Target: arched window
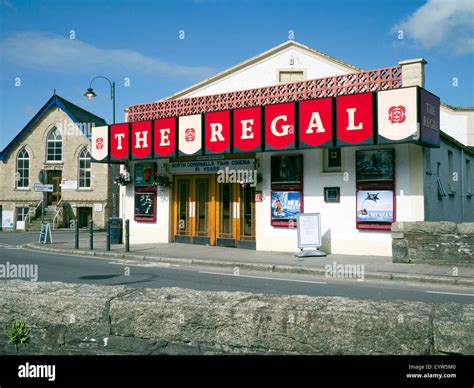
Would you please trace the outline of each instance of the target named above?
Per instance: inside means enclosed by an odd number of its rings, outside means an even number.
[[[30,160],[28,151],[23,147],[18,153],[17,158],[16,175],[17,183],[16,188],[29,188],[29,174]]]
[[[91,188],[91,157],[90,153],[87,148],[83,148],[79,155],[79,188]]]
[[[62,161],[62,138],[61,134],[57,128],[54,128],[50,133],[47,140],[47,161]]]

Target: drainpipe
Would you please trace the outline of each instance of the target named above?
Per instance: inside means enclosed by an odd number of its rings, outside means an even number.
[[[464,178],[465,171],[464,170],[464,162],[465,164],[464,157],[464,149],[461,148],[461,175],[460,179],[461,191],[461,222],[465,222],[465,204],[466,194]]]

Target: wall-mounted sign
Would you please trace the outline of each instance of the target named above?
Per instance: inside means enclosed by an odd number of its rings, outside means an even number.
[[[292,150],[296,148],[295,111],[296,104],[291,102],[282,104],[268,105],[264,107],[265,115],[265,150]]]
[[[303,174],[303,162],[302,155],[275,155],[271,157],[271,185],[273,190],[287,189],[302,190]]]
[[[35,183],[34,186],[34,191],[37,192],[53,192],[54,187],[53,184],[45,184]]]
[[[141,122],[133,122],[131,125],[131,136],[132,150],[131,154],[132,159],[140,159],[153,158],[152,149],[153,145],[152,140],[152,121],[143,121]]]
[[[129,146],[130,136],[129,123],[124,123],[120,124],[114,124],[110,126],[110,160],[112,161],[127,160],[129,157]]]
[[[109,151],[109,130],[108,126],[102,126],[98,127],[94,127],[92,130],[91,143],[91,156],[93,160],[97,162],[101,162],[108,161]]]
[[[233,142],[233,153],[250,152],[258,152],[262,151],[262,111],[261,107],[253,107],[251,108],[247,108],[237,109],[233,111],[233,127],[234,131]]]
[[[363,190],[357,192],[357,215],[356,219],[358,223],[390,223],[394,222],[394,192],[391,190],[378,190],[362,191]]]
[[[202,117],[201,113],[196,115],[185,116],[179,117],[179,132],[178,141],[179,147],[179,156],[200,155],[202,152]]]
[[[227,159],[223,160],[200,160],[192,161],[174,162],[170,163],[170,173],[174,175],[193,174],[216,174],[221,170],[225,171],[226,169],[230,170],[240,170],[244,171],[249,170],[255,170],[255,159]]]
[[[153,184],[155,175],[156,165],[153,161],[148,163],[136,163],[134,167],[135,168],[134,181],[136,187],[145,186],[150,186]]]
[[[296,222],[298,214],[302,211],[302,194],[300,191],[296,192],[280,191],[272,191],[271,196],[271,225],[276,226],[284,226],[286,227],[291,226],[296,227]]]
[[[135,191],[135,205],[134,218],[136,221],[147,222],[154,222],[156,219],[156,193],[153,189],[153,191]]]
[[[324,201],[327,203],[339,203],[340,201],[340,187],[324,187]]]
[[[94,206],[94,211],[97,212],[102,212],[103,210],[103,204],[101,203],[95,203]]]
[[[92,156],[95,162],[111,162],[151,158],[151,145],[153,141],[153,158],[162,158],[178,156],[196,156],[232,153],[260,152],[265,143],[264,151],[287,150],[358,145],[379,144],[407,141],[430,147],[439,147],[439,98],[419,87],[411,87],[384,91],[345,95],[334,98],[326,98],[191,115],[143,122],[116,124],[109,127],[96,127],[92,129]],[[380,127],[379,136],[374,136],[376,126]],[[417,112],[415,124],[413,112]],[[375,102],[377,96],[378,108]]]
[[[356,151],[356,181],[394,181],[394,149],[381,149],[379,150],[360,150]]]
[[[337,97],[337,146],[348,145],[353,145],[374,144],[374,118],[373,107],[374,93],[363,93],[361,94],[345,95]]]
[[[76,190],[78,186],[77,180],[70,180],[62,179],[60,185],[62,190]]]
[[[231,111],[227,110],[228,111],[210,112],[205,114],[205,155],[220,154],[228,154],[231,150]]]
[[[321,99],[301,101],[299,104],[299,148],[302,149],[318,147],[333,147],[333,108],[334,98],[323,98]]]
[[[14,226],[14,212],[9,210],[3,210],[2,213],[2,228],[13,228]]]

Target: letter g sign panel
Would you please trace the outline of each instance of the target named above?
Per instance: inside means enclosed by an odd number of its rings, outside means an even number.
[[[117,161],[128,160],[129,154],[129,142],[130,138],[129,129],[129,123],[124,123],[120,124],[115,124],[110,126],[110,155],[111,153],[110,161]]]
[[[139,159],[152,158],[152,121],[144,121],[142,122],[134,122],[130,125],[132,126],[131,130],[132,132],[131,136],[132,146],[132,159]]]
[[[293,150],[296,148],[295,137],[295,102],[270,105],[265,106],[265,151],[274,150]]]

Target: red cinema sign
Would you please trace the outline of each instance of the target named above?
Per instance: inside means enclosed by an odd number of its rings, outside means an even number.
[[[110,148],[111,160],[128,160],[129,156],[129,146],[130,138],[129,123],[124,123],[120,124],[115,124],[110,126]]]
[[[303,149],[315,147],[333,147],[333,142],[332,138],[333,132],[333,97],[320,99],[301,101],[299,104],[299,148]]]
[[[265,106],[265,151],[274,150],[283,150],[281,149],[290,150],[295,149],[296,144],[295,140],[296,136],[295,131],[295,102],[270,105]]]
[[[355,145],[374,144],[374,94],[372,93],[364,93],[362,94],[346,95],[337,97],[337,146],[350,145]]]
[[[258,152],[262,151],[262,112],[260,107],[254,107],[250,108],[234,109],[233,116],[233,153]]]
[[[176,118],[166,118],[164,119],[160,119],[154,120],[154,158],[161,158],[172,157],[176,156]]]
[[[205,114],[205,154],[225,154],[230,153],[231,135],[231,111],[227,110],[228,111],[211,112]]]
[[[152,158],[152,121],[145,121],[143,122],[133,122],[131,125],[131,133],[132,151],[132,159],[137,159]]]

